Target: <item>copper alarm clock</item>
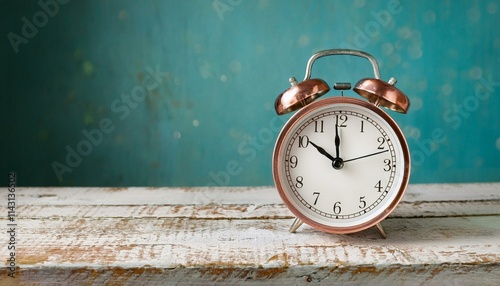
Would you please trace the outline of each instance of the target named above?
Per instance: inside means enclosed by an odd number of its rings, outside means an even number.
[[[410,153],[405,137],[396,123],[381,107],[405,114],[409,107],[409,98],[394,86],[396,81],[393,77],[387,82],[381,80],[377,61],[369,54],[361,51],[341,49],[334,49],[317,52],[308,61],[304,80],[300,83],[294,78],[290,79],[291,87],[278,96],[275,103],[275,110],[279,116],[299,109],[285,124],[279,135],[274,149],[272,165],[274,181],[280,196],[287,207],[296,217],[290,231],[294,233],[303,222],[319,230],[331,233],[342,234],[357,232],[374,226],[385,239],[386,235],[380,222],[391,213],[403,197],[408,184],[410,172]],[[310,79],[312,65],[319,58],[333,55],[344,55],[361,57],[369,60],[373,67],[375,78],[363,78],[355,84],[353,90],[367,100],[344,96],[343,91],[351,89],[351,83],[335,83],[334,88],[342,92],[342,96],[317,99],[330,90],[329,86],[323,79]]]

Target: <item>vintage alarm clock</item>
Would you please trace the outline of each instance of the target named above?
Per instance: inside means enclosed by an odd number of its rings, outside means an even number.
[[[392,78],[387,82],[381,81],[377,61],[369,54],[361,51],[342,49],[319,51],[308,60],[304,81],[298,82],[294,77],[290,79],[291,87],[278,96],[275,102],[275,111],[280,115],[300,109],[286,122],[277,139],[273,154],[272,165],[274,181],[280,196],[287,207],[296,217],[289,231],[294,232],[304,223],[324,232],[340,234],[357,232],[374,226],[384,239],[386,235],[380,222],[392,212],[403,196],[408,184],[410,172],[410,157],[408,145],[402,132],[395,122],[381,107],[405,114],[409,107],[409,101],[406,95],[395,87],[396,80]],[[351,88],[351,83],[335,83],[334,88],[341,91],[342,96],[316,100],[331,89],[323,79],[310,79],[312,64],[319,58],[331,55],[345,55],[361,57],[369,60],[373,67],[375,78],[365,78],[357,82],[353,90],[368,101],[343,96],[343,91]]]

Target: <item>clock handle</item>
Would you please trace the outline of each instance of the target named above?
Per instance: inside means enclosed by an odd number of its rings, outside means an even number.
[[[311,57],[308,62],[306,67],[306,71],[305,75],[304,80],[309,80],[311,76],[311,72],[313,63],[319,58],[326,56],[335,55],[348,55],[360,57],[365,58],[369,60],[373,67],[374,74],[376,79],[380,79],[380,74],[378,64],[374,57],[368,53],[362,51],[347,49],[328,49],[330,50],[325,50],[318,52]]]
[[[407,96],[394,86],[396,79],[392,78],[387,82],[381,81],[378,64],[374,57],[366,52],[348,49],[331,49],[318,52],[311,57],[307,64],[305,77],[303,81],[299,83],[293,76],[290,80],[292,87],[280,94],[275,101],[275,110],[278,115],[288,113],[304,106],[315,100],[329,91],[330,89],[327,83],[320,79],[310,79],[312,67],[315,61],[319,58],[331,55],[348,55],[360,57],[368,59],[372,65],[375,77],[360,80],[355,86],[354,91],[372,103],[377,106],[382,106],[394,111],[402,113],[407,113],[409,106],[409,100]]]

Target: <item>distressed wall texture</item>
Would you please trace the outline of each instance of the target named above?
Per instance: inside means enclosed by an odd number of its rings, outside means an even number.
[[[314,52],[331,48],[353,48],[371,53],[379,61],[382,78],[386,80],[393,76],[398,79],[397,86],[410,97],[411,105],[408,115],[391,114],[399,124],[407,137],[413,160],[411,183],[500,181],[500,29],[500,0],[475,1],[283,1],[218,0],[214,1],[72,1],[66,0],[12,1],[0,0],[0,84],[2,88],[1,123],[2,138],[0,156],[2,175],[15,170],[20,185],[43,186],[110,186],[143,185],[149,186],[272,185],[271,155],[278,132],[286,120],[275,115],[273,105],[276,96],[288,87],[288,77],[303,78],[306,62]],[[373,76],[371,66],[362,58],[330,57],[316,61],[312,76],[322,78],[331,85],[337,82],[356,82],[361,78]],[[344,95],[359,97],[351,90]],[[339,95],[333,91],[326,96]]]

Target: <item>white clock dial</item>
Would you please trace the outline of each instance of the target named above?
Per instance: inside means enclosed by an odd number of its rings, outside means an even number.
[[[329,98],[314,103],[304,108],[291,118],[280,135],[275,149],[273,171],[280,194],[289,208],[303,221],[325,231],[342,233],[356,231],[372,226],[388,215],[400,200],[408,182],[409,164],[409,157],[407,145],[401,132],[393,120],[377,107],[360,100],[349,98]]]

